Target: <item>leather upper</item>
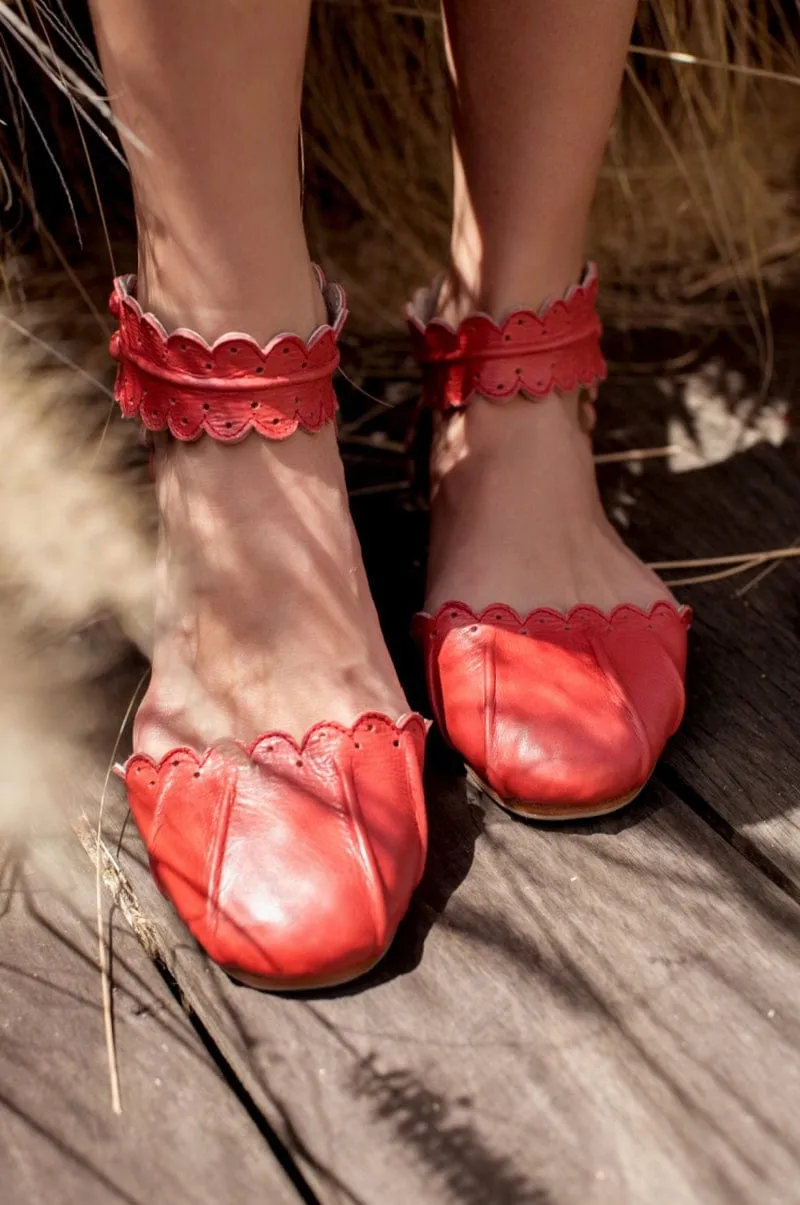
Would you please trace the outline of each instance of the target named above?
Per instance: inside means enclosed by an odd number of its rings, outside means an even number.
[[[156,764],[147,755],[133,755],[123,769],[133,815],[149,852],[153,874],[193,934],[214,960],[231,971],[269,981],[270,986],[296,987],[350,978],[376,961],[388,946],[424,869],[427,834],[422,779],[426,723],[414,713],[395,724],[384,715],[367,713],[350,728],[327,722],[314,726],[300,744],[284,733],[266,734],[248,746],[232,742],[199,754],[188,748],[177,748]]]
[[[192,441],[205,434],[224,442],[237,442],[253,431],[267,439],[286,439],[299,428],[316,432],[335,417],[337,402],[331,377],[340,363],[337,342],[347,315],[345,294],[339,285],[327,284],[318,270],[318,277],[328,310],[328,323],[316,329],[307,342],[295,334],[280,334],[263,347],[246,334],[232,332],[209,344],[195,332],[181,328],[169,334],[152,314],[144,313],[134,296],[136,277],[128,275],[116,278],[109,306],[119,325],[110,342],[111,355],[119,363],[114,394],[125,417],[139,419],[148,431],[169,431],[177,440]]]
[[[405,311],[415,353],[423,368],[424,403],[442,410],[462,408],[477,394],[494,401],[504,401],[520,394],[532,399],[542,398],[557,390],[568,392],[580,386],[592,389],[606,377],[606,365],[600,347],[602,327],[596,308],[598,281],[595,266],[589,264],[581,282],[569,290],[564,298],[546,303],[539,311],[517,308],[500,325],[484,313],[471,314],[456,328],[432,314],[438,290],[421,290]]]
[[[481,780],[514,811],[554,818],[606,811],[632,797],[647,781],[665,744],[681,723],[685,702],[684,683],[690,610],[662,601],[648,611],[624,603],[607,614],[590,605],[580,605],[565,613],[542,607],[523,617],[501,601],[476,614],[465,602],[447,602],[433,615],[417,615],[414,628],[424,650],[429,693],[439,728]],[[537,311],[520,308],[499,324],[485,314],[471,314],[456,328],[434,316],[438,290],[421,291],[406,311],[416,354],[423,367],[424,403],[446,413],[463,408],[476,396],[497,403],[519,395],[535,401],[557,391],[594,390],[607,373],[599,342],[602,330],[596,307],[598,284],[595,266],[589,265],[580,283]],[[595,418],[591,400],[578,411],[583,430],[590,431]]]
[[[527,801],[555,811],[567,806],[599,807],[628,796],[646,783],[667,739],[677,730],[683,714],[687,637],[691,611],[660,601],[649,612],[625,603],[607,614],[586,604],[564,613],[540,608],[523,617],[505,605],[494,605],[477,614],[463,602],[446,603],[434,615],[420,614],[415,619],[416,633],[424,648],[428,685],[436,719],[448,739],[487,784],[505,800]]]

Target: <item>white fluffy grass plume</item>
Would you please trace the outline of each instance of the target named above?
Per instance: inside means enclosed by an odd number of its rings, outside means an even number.
[[[132,453],[130,432],[109,421],[110,400],[103,384],[90,381],[94,366],[106,358],[102,346],[77,368],[62,362],[78,352],[53,341],[53,314],[43,310],[23,315],[0,312],[0,712],[0,837],[34,829],[80,804],[82,794],[96,794],[137,671],[130,653],[133,641],[146,651],[152,606],[151,520],[146,476]],[[33,332],[33,340],[20,332],[20,325]]]

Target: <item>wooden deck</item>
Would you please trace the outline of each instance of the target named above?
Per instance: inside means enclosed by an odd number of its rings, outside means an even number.
[[[800,1193],[800,565],[788,561],[742,595],[747,576],[679,591],[696,609],[687,722],[639,802],[607,822],[548,830],[513,820],[471,792],[457,763],[434,740],[428,769],[431,849],[428,871],[392,951],[376,973],[350,989],[291,999],[264,995],[235,985],[203,957],[154,888],[121,793],[115,789],[105,824],[105,846],[120,862],[104,867],[120,891],[115,923],[113,977],[123,1114],[110,1114],[93,931],[90,860],[77,855],[69,900],[36,888],[37,865],[6,886],[0,932],[0,1198],[4,1204],[95,1202],[315,1202],[342,1205],[796,1205]],[[731,341],[681,379],[620,375],[607,389],[598,451],[680,445],[671,458],[604,466],[600,474],[609,509],[647,560],[722,554],[791,544],[800,537],[800,458],[789,403],[800,396],[791,329],[768,401],[754,406],[759,376]],[[393,443],[404,421],[399,412],[360,423],[356,399],[345,410],[354,504],[388,635],[416,703],[422,688],[406,625],[420,595],[425,520],[400,487],[406,468]],[[396,395],[403,387],[401,369],[381,386]]]

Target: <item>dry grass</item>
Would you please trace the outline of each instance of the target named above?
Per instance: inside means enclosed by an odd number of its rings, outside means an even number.
[[[781,285],[795,268],[800,250],[800,215],[796,191],[800,137],[800,47],[779,0],[648,0],[642,5],[619,111],[598,189],[590,248],[602,269],[605,317],[618,327],[660,325],[682,329],[744,317],[766,343],[762,284]],[[322,178],[339,202],[333,223],[327,208],[328,192],[308,194],[309,220],[314,242],[348,286],[358,326],[377,331],[398,321],[399,308],[411,289],[440,269],[447,248],[449,203],[449,116],[438,10],[433,4],[379,0],[322,0],[317,4],[308,83],[307,151],[313,179]]]
[[[800,250],[800,209],[797,190],[800,147],[800,24],[794,0],[642,0],[619,111],[599,183],[590,246],[603,274],[605,318],[618,327],[657,325],[683,329],[743,318],[759,333],[767,356],[763,286],[780,287],[793,273]],[[409,291],[440,269],[447,248],[450,186],[448,94],[437,0],[317,0],[314,9],[305,116],[309,229],[314,247],[349,287],[356,330],[379,331],[394,326]],[[19,0],[14,6],[0,5],[0,63],[12,100],[5,142],[18,152],[5,162],[9,188],[35,206],[35,172],[29,172],[29,148],[54,161],[48,182],[59,196],[64,224],[69,224],[69,204],[91,213],[99,235],[103,209],[130,204],[106,178],[116,151],[99,153],[113,138],[99,74],[81,41],[80,9],[59,0]]]

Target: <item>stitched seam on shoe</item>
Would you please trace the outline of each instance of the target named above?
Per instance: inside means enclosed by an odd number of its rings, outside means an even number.
[[[349,727],[334,721],[321,721],[309,728],[301,741],[296,741],[292,735],[282,730],[269,730],[248,743],[234,740],[230,744],[240,750],[247,760],[251,760],[261,744],[269,741],[284,742],[295,754],[302,755],[308,747],[310,741],[322,734],[326,736],[333,733],[354,738],[361,725],[369,721],[376,721],[388,726],[399,736],[415,727],[421,727],[425,731],[425,720],[418,712],[408,712],[396,722],[380,711],[369,711],[361,714],[355,722]],[[172,748],[157,761],[143,753],[135,753],[125,762],[126,777],[133,765],[140,761],[160,775],[170,761],[181,755],[185,755],[193,761],[197,769],[202,770],[208,759],[215,753],[215,746],[209,746],[201,754],[188,745]]]
[[[443,644],[443,640],[437,640],[433,649],[425,648],[426,674],[428,692],[435,720],[441,731],[447,736],[447,730],[446,717],[439,665],[439,659]],[[425,635],[426,641],[428,636],[429,628],[426,628]]]
[[[316,366],[290,374],[278,374],[268,377],[253,372],[248,375],[232,377],[189,374],[188,370],[178,368],[172,369],[162,364],[154,363],[144,355],[125,350],[124,363],[135,368],[146,377],[192,395],[209,396],[217,392],[233,394],[246,393],[248,397],[263,396],[269,403],[269,395],[280,390],[301,389],[304,385],[325,383],[327,379],[338,368],[339,354],[336,348],[329,358]]]
[[[630,718],[640,742],[641,752],[641,770],[644,775],[649,774],[651,765],[654,759],[654,752],[649,737],[636,709],[613,668],[605,652],[599,634],[589,631],[587,636],[598,667],[601,671],[611,691],[624,707]]]
[[[419,764],[416,753],[416,747],[413,743],[413,738],[407,740],[403,737],[403,756],[407,793],[412,805],[416,831],[418,835],[420,844],[418,872],[417,873],[415,887],[418,886],[423,876],[426,862],[427,836],[427,817],[425,817],[425,831],[423,831],[420,821],[416,789],[416,772],[413,784],[410,766],[412,759],[415,767],[415,771],[419,771]],[[424,794],[423,795],[423,812],[425,807]],[[423,748],[423,769],[424,767],[424,746]]]
[[[388,934],[388,919],[385,894],[381,877],[376,864],[357,797],[358,793],[353,781],[352,764],[348,765],[346,773],[336,761],[335,764],[341,790],[341,795],[356,838],[354,841],[352,830],[348,834],[353,847],[357,852],[365,872],[372,904],[372,919],[376,934],[383,945]]]
[[[685,678],[675,665],[671,657],[668,658],[672,670],[678,683],[681,696],[681,704],[676,721],[670,733],[670,737],[675,735],[682,723],[685,715],[686,705],[686,689]]]
[[[213,842],[209,853],[208,866],[207,919],[210,927],[215,932],[221,911],[219,897],[219,888],[230,826],[230,821],[237,792],[238,782],[238,771],[231,786],[226,776],[226,785],[215,821]]]
[[[682,702],[679,715],[676,722],[669,735],[672,736],[677,732],[683,720],[685,710],[686,700],[685,679],[676,666],[671,655],[667,652],[667,661],[678,685],[682,698]]]
[[[489,756],[491,741],[491,733],[495,728],[496,705],[496,660],[495,656],[496,640],[496,628],[491,628],[491,640],[484,646],[483,659],[483,688],[484,702],[483,713],[484,717],[483,734],[484,747],[483,756],[484,771],[489,778]]]
[[[629,603],[618,604],[609,611],[604,611],[591,604],[579,603],[564,611],[546,607],[538,607],[525,614],[518,612],[507,604],[497,602],[489,605],[479,612],[460,600],[451,599],[442,603],[435,613],[419,612],[420,618],[436,626],[446,613],[454,609],[460,612],[464,623],[491,624],[491,613],[502,612],[521,628],[527,627],[539,618],[547,618],[563,624],[575,624],[584,614],[608,626],[624,615],[629,614],[643,620],[652,621],[662,613],[668,613],[688,629],[693,614],[689,606],[673,603],[666,600],[658,600],[648,610]]]
[[[163,821],[164,809],[164,797],[165,793],[162,789],[157,789],[156,803],[153,814],[153,821],[148,844],[155,855],[156,843]],[[160,787],[158,777],[156,777],[156,787]]]

